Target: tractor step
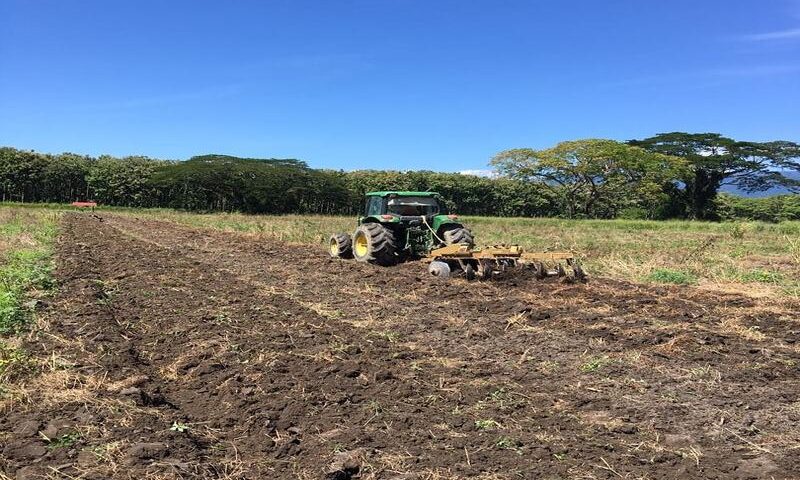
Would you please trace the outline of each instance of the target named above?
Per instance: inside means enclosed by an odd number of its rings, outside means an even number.
[[[429,274],[445,279],[454,273],[462,273],[469,280],[476,279],[486,279],[513,270],[530,270],[536,278],[557,277],[564,277],[569,280],[585,281],[586,275],[571,252],[525,252],[520,245],[496,245],[477,248],[462,244],[455,244],[432,250],[425,259],[429,263]]]

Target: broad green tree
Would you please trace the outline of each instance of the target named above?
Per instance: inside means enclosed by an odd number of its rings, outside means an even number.
[[[612,218],[625,208],[638,208],[653,212],[666,196],[665,190],[683,167],[683,161],[676,157],[650,152],[640,148],[611,140],[599,139],[588,139],[563,142],[549,149],[537,150],[526,148],[513,149],[500,152],[492,158],[491,163],[502,174],[511,178],[534,183],[559,199],[562,212],[569,217],[589,217]]]
[[[777,141],[760,143],[737,141],[716,133],[699,133],[671,132],[640,140],[630,140],[628,144],[640,147],[652,152],[681,157],[685,159],[687,167],[679,178],[682,185],[676,193],[676,198],[682,205],[686,216],[698,219],[717,219],[714,201],[720,188],[725,184],[733,185],[750,192],[763,191],[779,185],[797,189],[800,183],[781,174],[780,168],[797,168],[800,150],[795,142]]]
[[[157,199],[156,191],[152,184],[152,176],[162,162],[145,157],[137,156],[119,158],[103,155],[91,164],[87,174],[87,183],[89,190],[89,197],[103,204],[137,207],[144,207],[155,206]]]
[[[40,187],[43,183],[44,173],[49,162],[49,156],[36,152],[19,150],[5,147],[0,149],[0,185],[2,185],[2,199],[26,202],[42,201],[42,196]]]
[[[264,159],[242,158],[220,155],[206,155],[193,158],[187,161],[164,165],[154,177],[154,184],[159,188],[161,205],[194,210],[207,210],[238,211],[252,213],[338,213],[338,209],[346,208],[350,203],[347,191],[341,178],[328,172],[310,169],[304,162],[291,159]]]
[[[42,196],[41,201],[63,203],[89,199],[89,193],[86,179],[93,161],[90,157],[67,153],[47,157],[49,161],[44,171],[44,177],[40,189]]]

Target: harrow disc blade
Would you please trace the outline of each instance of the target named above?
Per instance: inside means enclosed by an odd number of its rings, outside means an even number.
[[[569,281],[585,281],[586,276],[583,270],[577,263],[572,253],[566,252],[524,252],[522,248],[516,245],[509,246],[501,245],[479,248],[473,248],[467,245],[450,245],[431,251],[427,259],[431,262],[428,270],[432,275],[441,277],[443,268],[439,263],[447,267],[447,275],[451,272],[463,273],[468,280],[476,278],[483,280],[491,279],[495,274],[500,275],[507,272],[531,269],[536,279],[551,277],[559,277]]]

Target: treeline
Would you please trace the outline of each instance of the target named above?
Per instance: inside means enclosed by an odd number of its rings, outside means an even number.
[[[503,151],[494,156],[490,162],[501,175],[496,178],[426,171],[405,172],[366,170],[349,172],[313,169],[297,159],[257,159],[215,155],[198,156],[185,161],[167,161],[138,156],[118,158],[106,155],[93,157],[68,153],[52,155],[6,147],[0,148],[0,194],[3,201],[67,203],[78,200],[93,200],[103,205],[135,207],[164,207],[203,212],[214,211],[273,214],[301,213],[354,214],[362,209],[364,192],[379,190],[439,191],[452,211],[466,215],[589,218],[693,218],[706,220],[740,218],[774,221],[800,219],[797,194],[759,199],[717,194],[726,183],[752,193],[778,186],[800,191],[800,181],[778,172],[800,170],[800,147],[795,143],[783,141],[761,143],[736,141],[717,134],[689,134],[676,132],[624,143],[600,139],[568,141],[544,150],[522,148]]]
[[[411,171],[407,172],[364,170],[349,172],[329,172],[342,180],[353,201],[348,208],[348,212],[356,212],[362,208],[364,193],[371,191],[394,190],[435,191],[441,194],[451,211],[466,215],[541,217],[554,217],[560,215],[557,199],[546,189],[537,184],[504,178],[489,178],[453,173],[441,173],[426,171]]]
[[[749,219],[770,222],[778,222],[788,220],[800,220],[800,195],[795,194],[779,195],[761,198],[751,198],[728,194],[720,194],[717,200],[717,207],[720,218],[724,220]]]
[[[558,206],[550,192],[534,184],[508,179],[493,179],[461,174],[432,172],[358,171],[348,172],[312,169],[304,162],[293,159],[253,159],[216,155],[197,156],[185,161],[166,161],[137,156],[119,158],[110,156],[91,157],[68,153],[53,155],[2,147],[0,151],[0,197],[4,201],[68,203],[78,200],[93,200],[103,205],[134,207],[162,207],[204,212],[213,211],[235,211],[247,213],[279,214],[294,213],[353,214],[361,210],[364,192],[376,190],[427,190],[440,192],[452,210],[467,215],[532,216],[558,216]]]

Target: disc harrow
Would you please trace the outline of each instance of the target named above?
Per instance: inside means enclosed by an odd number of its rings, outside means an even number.
[[[512,271],[530,271],[536,278],[561,277],[569,281],[586,281],[586,274],[571,252],[525,252],[523,248],[517,245],[497,245],[478,248],[463,244],[455,244],[432,250],[425,260],[429,262],[428,270],[431,275],[444,279],[454,275],[462,275],[468,280],[485,280]]]

